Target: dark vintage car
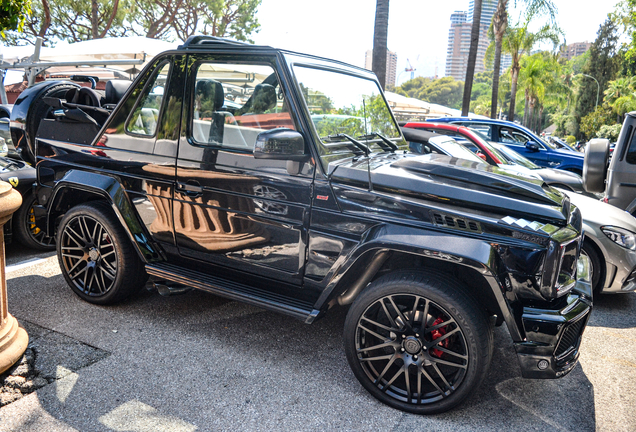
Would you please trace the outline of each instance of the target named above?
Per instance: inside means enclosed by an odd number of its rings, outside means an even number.
[[[37,203],[33,191],[33,186],[36,181],[36,170],[22,161],[0,156],[0,180],[10,183],[22,196],[22,204],[9,221],[4,226],[4,231],[5,241],[9,243],[15,240],[20,243],[31,248],[39,250],[53,250],[55,247],[54,239],[50,238],[46,233],[35,225],[34,211],[33,208]]]
[[[581,338],[592,308],[591,289],[577,274],[585,271],[585,259],[579,260],[582,225],[580,212],[565,195],[539,181],[528,182],[490,167],[475,170],[471,162],[441,155],[411,154],[373,73],[343,63],[267,47],[197,36],[173,51],[158,55],[128,88],[126,83],[108,82],[104,96],[61,82],[32,87],[21,95],[12,114],[12,134],[23,155],[37,165],[38,177],[36,224],[55,237],[61,271],[72,290],[89,303],[110,304],[134,294],[150,280],[162,293],[188,286],[286,314],[310,324],[338,305],[349,307],[343,333],[346,355],[355,376],[373,396],[395,408],[421,414],[439,413],[460,404],[483,381],[493,354],[493,325],[507,324],[525,378],[556,378],[566,375],[577,363]]]

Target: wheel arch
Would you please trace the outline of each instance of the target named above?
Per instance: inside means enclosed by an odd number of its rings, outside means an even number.
[[[50,194],[47,206],[46,228],[49,235],[54,235],[59,220],[69,209],[78,204],[93,201],[105,201],[111,207],[135,248],[141,260],[146,263],[163,260],[163,255],[160,248],[152,242],[144,224],[135,210],[124,188],[118,180],[106,175],[74,170],[70,170],[58,181]]]
[[[522,336],[511,309],[503,294],[505,290],[497,276],[497,264],[494,260],[497,254],[492,245],[480,239],[454,236],[455,241],[448,241],[449,237],[412,228],[399,227],[401,240],[390,234],[391,228],[384,227],[381,234],[358,246],[351,254],[347,261],[349,265],[334,274],[323,294],[316,304],[316,309],[320,309],[325,305],[350,304],[368,284],[382,275],[395,270],[404,269],[423,270],[434,269],[436,273],[443,273],[469,287],[467,294],[479,301],[483,308],[489,312],[497,315],[499,319],[505,321],[514,340],[520,340]],[[432,243],[426,237],[438,238]]]

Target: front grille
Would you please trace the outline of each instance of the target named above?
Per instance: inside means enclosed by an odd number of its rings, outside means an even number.
[[[578,348],[580,341],[587,319],[587,313],[573,322],[567,325],[557,345],[554,355],[559,360],[566,355],[577,348]]]
[[[434,212],[432,212],[432,218],[436,225],[448,227],[468,231],[481,232],[481,228],[479,223],[465,219],[443,214]]]

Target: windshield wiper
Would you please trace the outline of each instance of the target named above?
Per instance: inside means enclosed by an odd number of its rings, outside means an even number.
[[[327,139],[330,140],[336,139],[340,139],[344,138],[351,142],[354,146],[363,151],[366,156],[369,156],[370,150],[368,146],[352,137],[346,134],[342,133],[341,134],[329,135],[320,139],[323,140]]]
[[[364,135],[358,136],[357,138],[365,139],[369,139],[375,137],[376,137],[380,138],[383,142],[383,144],[378,143],[382,148],[386,150],[390,150],[394,152],[398,150],[398,146],[383,135],[379,133],[375,132],[372,132],[372,133]]]

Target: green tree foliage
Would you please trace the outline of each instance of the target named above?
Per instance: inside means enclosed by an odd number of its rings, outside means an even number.
[[[108,37],[122,36],[131,34],[172,41],[177,39],[184,40],[195,33],[230,38],[243,41],[251,41],[249,36],[261,29],[255,14],[262,0],[57,0],[53,3],[49,0],[33,0],[33,14],[25,22],[24,33],[8,32],[7,37],[9,43],[29,42],[34,43],[37,36],[42,37],[47,45],[52,45],[58,40],[73,42]]]
[[[615,124],[615,117],[611,108],[606,104],[600,105],[593,111],[582,118],[580,122],[580,133],[583,139],[590,139],[595,137],[601,128],[602,126]]]
[[[26,21],[30,13],[31,5],[31,0],[0,0],[0,32],[4,38],[4,30],[13,30],[21,32]]]
[[[431,103],[438,104],[457,109],[461,109],[462,98],[464,85],[462,81],[457,81],[451,77],[445,77],[434,80],[427,78],[417,77],[406,82],[396,89],[396,93]]]
[[[620,65],[618,53],[619,45],[618,23],[608,18],[600,27],[597,33],[597,37],[590,47],[590,54],[589,61],[585,63],[582,73],[593,76],[598,82],[600,86],[599,106],[603,103],[603,93],[610,81],[616,79]],[[576,114],[581,119],[594,110],[597,98],[597,87],[594,81],[588,78],[579,90],[579,93],[576,110]]]
[[[551,41],[556,49],[560,40],[561,31],[549,25],[545,25],[536,33],[529,31],[528,26],[530,22],[526,22],[513,26],[508,26],[504,32],[501,42],[501,49],[502,53],[511,55],[512,63],[510,68],[511,84],[511,99],[508,112],[508,119],[514,120],[515,114],[516,93],[518,84],[519,74],[521,66],[520,61],[522,57],[530,52],[537,43],[545,41]],[[491,42],[487,50],[486,57],[486,61],[492,61],[496,47],[494,35],[491,28]]]
[[[611,125],[602,125],[596,135],[599,138],[605,138],[611,141],[617,141],[619,136],[622,125],[619,123]]]

